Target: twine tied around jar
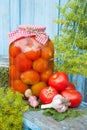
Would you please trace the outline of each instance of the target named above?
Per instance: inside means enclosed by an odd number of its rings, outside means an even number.
[[[42,26],[38,26],[32,25],[33,26],[29,25],[31,26],[20,25],[18,30],[14,31],[10,33],[9,34],[9,42],[10,44],[16,40],[20,38],[25,37],[35,36],[35,40],[36,40],[43,45],[45,45],[46,41],[47,43],[48,37],[48,36],[45,32],[46,28]]]

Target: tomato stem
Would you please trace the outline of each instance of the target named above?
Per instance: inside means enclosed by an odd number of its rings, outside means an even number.
[[[53,92],[53,88],[52,90],[51,85],[47,91],[48,94]]]

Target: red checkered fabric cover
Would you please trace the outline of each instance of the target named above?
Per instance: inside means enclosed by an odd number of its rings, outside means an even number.
[[[8,34],[9,38],[9,42],[10,44],[16,40],[23,37],[29,37],[27,36],[31,37],[29,36],[35,36],[35,39],[42,44],[45,45],[46,41],[47,43],[48,37],[48,36],[45,32],[46,28],[42,26],[30,25],[26,26],[28,25],[20,25],[18,29],[18,30],[12,32]]]

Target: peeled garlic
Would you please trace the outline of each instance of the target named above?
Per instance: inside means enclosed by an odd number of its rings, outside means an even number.
[[[31,89],[27,89],[25,92],[25,94],[24,94],[26,98],[29,98],[30,95],[31,97],[32,93]]]

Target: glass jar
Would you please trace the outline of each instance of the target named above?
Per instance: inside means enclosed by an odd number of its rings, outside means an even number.
[[[54,47],[52,42],[49,38],[47,34],[45,32],[46,28],[42,26],[29,25],[29,26],[20,25],[18,29],[16,31],[9,33],[9,71],[9,83],[11,87],[14,91],[17,91],[24,94],[27,89],[29,88],[33,91],[38,91],[36,92],[39,93],[42,87],[46,85],[48,81],[49,77],[52,73],[54,68],[54,64],[53,60],[54,56]],[[32,86],[37,85],[35,84],[42,83],[41,86],[36,87],[35,90],[32,89]],[[46,83],[45,84],[45,85],[42,84]],[[34,95],[35,92],[33,92]]]

